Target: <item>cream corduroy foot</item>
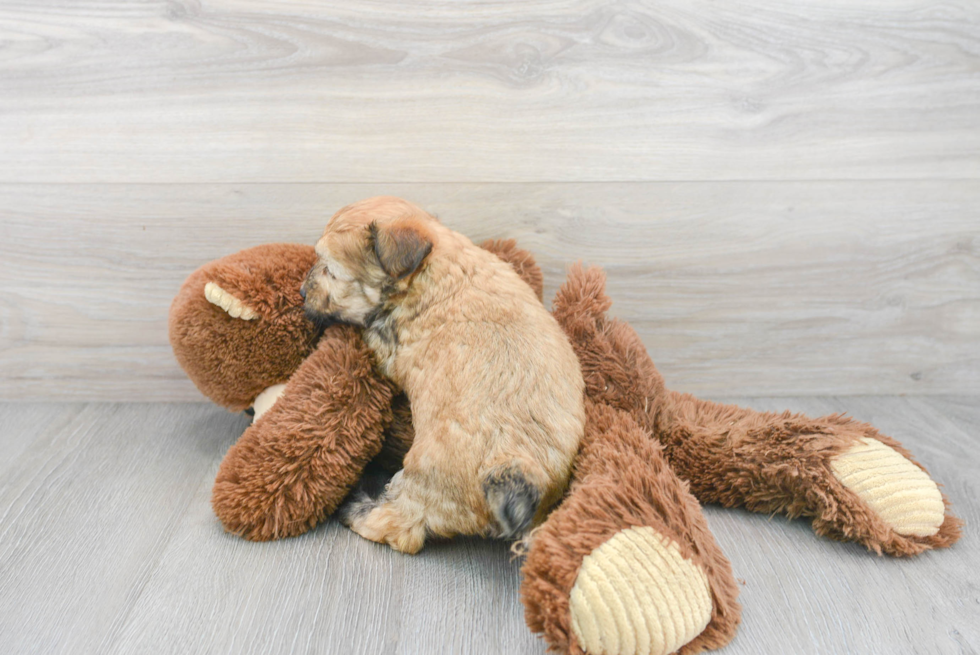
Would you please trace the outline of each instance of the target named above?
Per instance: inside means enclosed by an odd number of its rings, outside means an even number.
[[[897,533],[904,536],[927,537],[937,533],[944,519],[945,508],[937,485],[928,475],[892,448],[872,438],[864,438],[831,462],[831,468],[837,479],[866,503]]]
[[[570,596],[570,608],[572,629],[581,646],[592,655],[647,655],[672,653],[699,635],[709,623],[712,611],[711,593],[706,574],[691,561],[682,557],[676,544],[660,535],[652,527],[636,527],[619,532],[585,557]]]

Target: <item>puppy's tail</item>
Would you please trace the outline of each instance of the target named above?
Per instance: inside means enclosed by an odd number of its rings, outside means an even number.
[[[531,525],[541,503],[541,492],[530,480],[530,476],[526,474],[524,465],[514,463],[493,468],[484,476],[482,487],[487,504],[498,526],[498,536],[504,538],[517,538],[524,534]]]

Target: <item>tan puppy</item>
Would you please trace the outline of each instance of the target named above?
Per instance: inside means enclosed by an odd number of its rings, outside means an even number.
[[[317,321],[338,320],[364,326],[366,342],[376,354],[379,369],[403,388],[411,401],[416,438],[399,471],[376,500],[365,487],[353,494],[340,516],[359,535],[412,554],[421,549],[427,534],[442,536],[469,534],[516,538],[540,520],[565,489],[584,429],[583,380],[578,361],[563,331],[512,267],[445,226],[415,205],[400,199],[380,196],[351,205],[334,215],[316,246],[318,261],[303,284],[306,312]]]

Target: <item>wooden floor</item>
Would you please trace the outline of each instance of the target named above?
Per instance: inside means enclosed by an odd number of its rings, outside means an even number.
[[[504,543],[465,539],[427,546],[419,556],[406,556],[358,538],[332,520],[304,537],[272,543],[249,543],[224,533],[209,507],[209,493],[218,462],[248,422],[208,404],[24,404],[0,403],[0,640],[4,653],[139,653],[496,654],[544,653],[543,643],[526,631],[519,596],[519,562],[512,561]],[[980,424],[980,398],[827,397],[823,398],[725,398],[763,410],[790,408],[814,414],[843,411],[872,422],[910,447],[944,485],[959,515],[967,520],[965,536],[954,548],[904,560],[875,557],[858,547],[816,538],[804,522],[707,507],[711,527],[742,585],[743,625],[725,655],[745,653],[980,653],[980,456],[976,447]]]

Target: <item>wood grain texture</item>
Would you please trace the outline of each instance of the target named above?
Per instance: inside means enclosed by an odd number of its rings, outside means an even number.
[[[14,457],[0,481],[0,642],[9,653],[104,653],[105,639],[123,624],[136,599],[143,593],[146,582],[199,486],[209,487],[214,475],[208,469],[246,425],[243,420],[206,405],[159,404],[150,405],[87,405],[80,410],[51,404],[44,406],[53,418],[67,411],[72,417],[70,421],[59,420],[60,428],[41,430],[27,448]],[[38,416],[38,406],[6,406],[5,413]]]
[[[0,642],[10,654],[111,653],[320,654],[324,655],[545,654],[544,644],[525,629],[518,594],[520,561],[512,561],[504,543],[467,539],[429,545],[414,558],[365,541],[331,521],[298,539],[253,544],[223,533],[209,506],[209,489],[222,454],[246,426],[242,418],[202,404],[47,404],[0,404],[0,444],[15,443],[31,421],[42,427],[22,452],[2,451],[15,474],[0,476]],[[733,643],[720,654],[777,653],[948,654],[980,651],[980,624],[976,621],[980,596],[980,493],[975,474],[980,462],[975,446],[980,424],[978,397],[721,398],[767,411],[789,409],[817,414],[842,410],[874,423],[909,447],[945,486],[959,515],[967,520],[963,539],[952,548],[905,560],[876,557],[860,548],[815,537],[806,522],[708,507],[708,521],[742,586],[743,622]]]
[[[330,215],[347,202],[388,192],[413,199],[474,239],[513,237],[537,256],[544,269],[549,300],[570,263],[580,260],[606,268],[614,313],[636,327],[671,388],[699,393],[756,394],[980,393],[980,184],[962,181],[878,182],[825,182],[364,185],[0,185],[0,321],[0,398],[81,400],[193,400],[201,398],[174,361],[166,337],[167,310],[182,281],[200,264],[250,246],[273,241],[315,242]]]
[[[136,2],[6,0],[0,7],[0,145],[0,182],[423,182],[950,178],[980,178],[980,5],[964,1],[762,2],[553,0],[440,2],[261,0],[147,0]]]
[[[0,406],[0,424],[3,428],[0,432],[0,479],[6,479],[16,472],[11,468],[23,452],[36,442],[41,442],[53,435],[59,434],[76,416],[84,405],[66,403],[55,405],[47,403],[35,403],[14,405],[3,402]]]

